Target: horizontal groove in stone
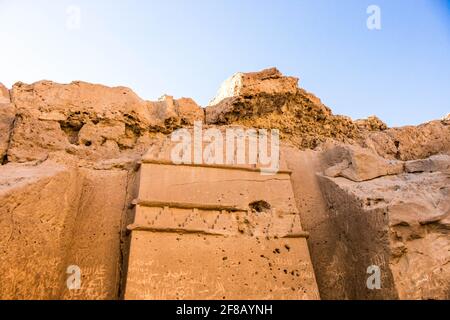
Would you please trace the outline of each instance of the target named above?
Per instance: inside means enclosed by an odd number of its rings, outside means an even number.
[[[166,160],[146,159],[144,158],[142,161],[143,164],[167,165],[170,166],[182,166],[193,167],[210,168],[232,170],[246,171],[253,172],[264,172],[266,168],[249,167],[240,165],[208,164],[184,164],[186,163],[178,164],[174,163],[170,161]],[[274,175],[285,174],[291,175],[293,171],[287,170],[280,170],[274,173]]]
[[[169,228],[161,227],[160,228],[143,225],[138,225],[134,224],[127,227],[128,231],[144,231],[160,233],[168,233],[189,234],[197,234],[208,235],[221,236],[225,236],[225,234],[198,229],[173,228]]]
[[[285,235],[281,238],[304,238],[308,239],[310,235],[309,232],[303,231],[301,232],[299,232]]]
[[[240,208],[236,206],[229,205],[213,204],[187,203],[175,202],[156,201],[140,200],[136,200],[133,202],[140,206],[147,207],[158,207],[163,208],[165,207],[183,209],[195,209],[213,211],[227,211],[236,212],[240,211],[245,212],[249,210],[249,208]]]

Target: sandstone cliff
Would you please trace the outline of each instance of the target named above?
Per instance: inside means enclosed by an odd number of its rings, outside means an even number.
[[[143,100],[126,87],[112,88],[77,81],[66,85],[45,81],[32,84],[16,83],[10,91],[0,84],[0,232],[3,236],[0,241],[0,299],[117,299],[123,297],[126,284],[130,236],[127,227],[133,223],[135,211],[133,201],[137,197],[140,175],[140,160],[150,150],[164,154],[170,144],[170,133],[179,128],[191,129],[195,121],[201,121],[206,126],[224,129],[231,126],[280,129],[282,141],[281,153],[283,162],[292,173],[291,182],[303,229],[309,232],[308,245],[320,296],[326,299],[450,299],[450,170],[450,122],[448,118],[413,127],[389,128],[376,117],[354,121],[348,117],[335,115],[315,96],[298,87],[298,79],[284,76],[275,68],[259,72],[235,75],[225,82],[208,107],[202,108],[189,98],[175,99],[167,95],[155,102]],[[84,270],[82,290],[68,291],[65,281],[68,265],[76,265]],[[366,287],[367,268],[372,265],[380,266],[383,286],[377,291]]]

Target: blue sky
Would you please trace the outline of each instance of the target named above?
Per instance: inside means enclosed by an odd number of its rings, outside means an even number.
[[[277,67],[285,74],[299,77],[301,87],[314,93],[337,114],[360,118],[375,114],[392,126],[420,123],[441,117],[450,112],[450,1],[446,0],[290,0],[163,0],[158,1],[130,0],[0,0],[0,81],[10,87],[15,81],[31,82],[46,79],[64,83],[79,80],[115,86],[122,85],[130,87],[143,98],[153,100],[166,93],[177,97],[188,96],[204,106],[214,96],[222,81],[237,71],[254,71],[273,66]],[[381,8],[381,30],[370,30],[366,27],[367,7],[373,3]],[[77,6],[81,11],[79,28],[68,28],[67,24],[71,16],[66,9],[71,6]]]

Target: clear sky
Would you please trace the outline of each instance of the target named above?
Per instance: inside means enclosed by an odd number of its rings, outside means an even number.
[[[314,93],[336,113],[360,118],[375,114],[392,126],[416,124],[441,117],[450,112],[450,0],[271,0],[152,0],[0,0],[0,81],[9,86],[18,81],[31,82],[46,79],[64,83],[79,80],[115,86],[122,85],[130,87],[144,99],[154,100],[163,94],[191,97],[202,105],[206,105],[215,94],[223,80],[238,71],[255,71],[276,65],[284,74],[300,77],[300,87]],[[366,25],[368,5],[378,5],[381,10],[381,30],[369,30]]]

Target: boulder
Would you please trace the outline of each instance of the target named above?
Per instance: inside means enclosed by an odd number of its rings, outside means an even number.
[[[324,154],[325,161],[332,164],[329,168],[325,170],[325,175],[331,177],[343,177],[356,182],[365,181],[383,176],[403,173],[404,169],[404,165],[402,161],[388,160],[384,159],[378,156],[368,149],[366,149],[356,146],[344,145],[346,146],[338,146],[326,151]]]
[[[407,161],[405,164],[405,168],[406,172],[410,173],[431,172],[440,172],[450,174],[450,155],[436,155],[426,159]]]
[[[236,73],[222,84],[215,98],[211,100],[208,106],[213,106],[218,104],[225,99],[239,96],[248,97],[255,96],[259,94],[289,94],[287,93],[295,94],[298,87],[298,78],[283,76],[279,70],[275,68],[269,68],[259,72],[243,73]]]

